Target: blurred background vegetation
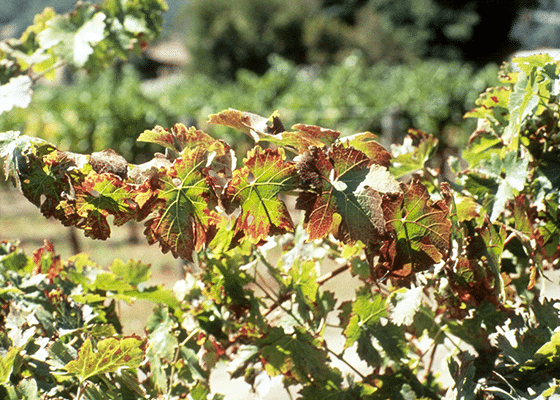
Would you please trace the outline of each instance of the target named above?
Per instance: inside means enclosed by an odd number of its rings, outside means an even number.
[[[409,127],[427,131],[439,137],[443,145],[455,150],[464,145],[476,122],[462,119],[484,88],[497,84],[497,66],[532,37],[543,36],[542,29],[552,24],[527,24],[535,14],[560,9],[560,0],[294,0],[289,2],[277,0],[168,0],[169,6],[162,43],[175,43],[161,54],[156,43],[149,47],[144,56],[96,76],[74,75],[53,85],[39,86],[30,108],[0,115],[0,130],[19,130],[26,134],[43,137],[68,150],[85,153],[110,147],[122,154],[131,162],[140,163],[150,156],[154,148],[135,142],[139,133],[156,125],[169,126],[175,122],[195,124],[238,146],[249,146],[248,138],[230,130],[205,126],[206,115],[232,107],[268,116],[277,108],[287,127],[297,122],[320,125],[348,134],[368,130],[378,134],[393,133],[384,139],[386,144],[401,137]],[[33,15],[48,4],[62,13],[75,5],[74,0],[4,0],[5,5],[0,9],[0,34],[18,36],[31,21]]]

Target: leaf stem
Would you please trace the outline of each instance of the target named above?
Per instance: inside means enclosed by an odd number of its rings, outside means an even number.
[[[343,356],[338,354],[329,348],[325,345],[325,349],[331,354],[341,361],[349,367],[363,380],[366,376],[363,374],[358,370],[350,363],[346,360],[345,360]]]

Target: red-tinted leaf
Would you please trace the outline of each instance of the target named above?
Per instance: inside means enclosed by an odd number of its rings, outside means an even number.
[[[295,148],[300,153],[302,153],[312,146],[320,147],[333,144],[340,135],[340,132],[322,128],[317,126],[301,124],[297,124],[291,128],[295,131],[287,132],[283,132],[279,135],[274,136],[270,135],[261,137],[261,140],[270,142],[280,146],[286,147],[286,146]]]
[[[182,152],[186,148],[194,148],[198,146],[204,146],[207,151],[218,151],[222,156],[225,144],[213,138],[204,132],[193,127],[188,128],[183,124],[177,123],[168,130],[160,126],[156,126],[153,130],[146,130],[138,137],[137,141],[144,142],[155,143],[178,153]]]
[[[221,125],[231,127],[245,133],[257,141],[263,136],[277,134],[285,130],[280,120],[276,114],[274,114],[270,117],[268,119],[258,115],[246,112],[242,112],[234,109],[230,109],[209,116],[208,124]]]
[[[64,193],[72,193],[68,175],[80,175],[75,171],[69,172],[76,164],[68,158],[66,153],[57,150],[50,145],[41,145],[32,153],[28,154],[25,161],[19,166],[20,180],[22,192],[27,199],[40,209],[42,214],[47,218],[52,217],[61,218],[61,212],[59,208],[59,204],[64,198]]]
[[[449,217],[449,208],[444,200],[432,202],[426,188],[417,181],[413,181],[408,185],[403,185],[403,193],[384,197],[383,204],[384,215],[387,229],[391,232],[393,238],[390,242],[386,242],[381,249],[378,268],[385,271],[389,271],[394,276],[405,277],[414,272],[424,270],[438,262],[446,255],[448,250],[452,223]]]
[[[363,152],[370,160],[370,164],[377,164],[389,168],[391,159],[391,154],[380,144],[376,140],[377,136],[369,132],[363,132],[341,139],[347,145],[355,148]]]
[[[225,189],[223,203],[228,213],[232,212],[241,205],[241,213],[237,219],[234,228],[236,233],[244,233],[252,243],[257,243],[271,234],[280,234],[293,230],[293,224],[286,206],[278,197],[280,192],[294,190],[297,185],[297,176],[295,166],[291,163],[286,162],[283,149],[269,150],[263,150],[258,146],[249,152],[247,157],[244,161],[244,167],[234,171],[232,179]]]
[[[107,217],[113,214],[115,225],[121,225],[136,217],[136,204],[133,200],[133,188],[116,175],[109,173],[99,174],[92,171],[78,184],[74,185],[74,197],[61,201],[60,207],[64,212],[65,218],[61,221],[67,225],[73,225],[83,230],[86,236],[98,239],[107,239],[111,233]]]
[[[345,242],[361,241],[365,243],[378,241],[385,231],[383,215],[381,208],[381,193],[400,190],[394,179],[383,167],[376,165],[369,166],[371,161],[362,151],[336,143],[329,150],[312,147],[300,157],[297,166],[302,188],[306,191],[299,196],[296,207],[305,211],[305,224],[310,240],[320,239],[331,233]]]
[[[207,163],[207,152],[199,147],[193,150],[186,149],[183,153],[181,158],[177,158],[169,170],[161,170],[158,177],[160,186],[157,199],[158,209],[156,214],[145,223],[146,227],[145,233],[150,243],[159,242],[163,253],[171,251],[174,257],[180,257],[189,261],[193,260],[193,251],[198,251],[211,240],[215,233],[215,227],[221,217],[213,210],[217,203],[216,195],[209,185],[203,170]]]

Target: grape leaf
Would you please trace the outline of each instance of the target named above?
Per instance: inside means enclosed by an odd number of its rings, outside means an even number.
[[[341,142],[350,147],[352,147],[363,152],[370,160],[370,164],[377,164],[389,168],[391,165],[391,154],[380,144],[376,140],[377,136],[369,132],[363,132],[351,136],[347,136],[341,139]]]
[[[280,146],[286,146],[295,148],[300,154],[306,150],[311,146],[315,146],[320,147],[333,144],[340,135],[340,132],[322,128],[317,126],[301,124],[297,124],[292,127],[293,131],[282,132],[277,135],[269,135],[261,136],[259,140],[270,142]]]
[[[68,157],[67,153],[56,150],[52,145],[46,143],[30,148],[28,154],[18,160],[18,170],[21,189],[24,196],[32,203],[39,208],[41,212],[46,218],[54,217],[61,220],[65,220],[64,211],[60,206],[61,202],[67,198],[68,194],[72,193],[71,180],[70,176],[75,177],[81,173],[73,169],[76,165],[74,161]]]
[[[168,130],[160,126],[156,126],[153,130],[146,130],[138,137],[137,141],[143,142],[154,143],[158,144],[177,153],[181,153],[186,148],[194,148],[200,145],[205,147],[209,152],[214,151],[219,148],[221,154],[223,154],[223,148],[225,145],[221,142],[213,138],[204,132],[193,127],[188,128],[183,124],[177,123]]]
[[[220,125],[231,127],[247,134],[257,142],[263,137],[280,133],[285,130],[276,112],[274,113],[268,119],[258,115],[233,109],[229,109],[216,114],[210,115],[208,122],[209,124]]]
[[[69,373],[74,374],[82,381],[83,381],[93,376],[110,372],[115,372],[121,368],[137,368],[142,362],[144,358],[144,342],[136,336],[130,336],[119,339],[115,338],[108,338],[99,341],[97,345],[97,351],[95,351],[90,338],[85,340],[78,352],[78,358],[66,364],[63,368]]]
[[[327,361],[327,355],[323,348],[320,340],[312,337],[309,333],[302,329],[297,327],[293,334],[286,334],[282,328],[274,327],[262,338],[256,341],[260,351],[261,357],[266,360],[265,369],[272,377],[282,373],[286,378],[302,383],[308,383],[311,377],[320,381],[327,379],[331,375]]]
[[[331,233],[345,242],[354,242],[360,239],[363,243],[376,242],[385,232],[385,224],[381,207],[381,193],[400,190],[393,176],[387,172],[385,168],[376,164],[369,167],[370,160],[362,151],[336,143],[329,150],[313,147],[301,156],[296,166],[304,192],[297,199],[296,208],[306,211],[304,223],[309,235],[309,240],[320,239]]]
[[[208,184],[207,177],[203,171],[207,164],[207,153],[200,146],[192,150],[185,148],[181,158],[176,159],[169,169],[162,169],[158,175],[160,188],[157,195],[157,213],[145,222],[145,233],[150,244],[159,242],[163,253],[170,251],[174,257],[180,257],[189,261],[193,260],[193,251],[198,251],[213,238],[220,216],[213,210],[217,204],[217,198],[213,190]]]
[[[64,210],[65,218],[60,220],[66,225],[73,225],[84,230],[86,236],[103,240],[108,238],[110,234],[110,228],[106,217],[113,215],[115,224],[119,226],[135,218],[137,206],[133,199],[138,195],[133,193],[134,188],[115,175],[110,173],[99,174],[92,171],[79,183],[75,185],[73,198],[65,199],[60,202],[59,208]]]
[[[98,10],[92,5],[83,4],[76,8],[74,13],[67,16],[56,16],[47,22],[47,28],[38,34],[38,39],[42,48],[47,49],[53,48],[56,53],[77,67],[83,67],[86,63],[90,55],[94,52],[94,47],[105,38],[105,23],[106,15]]]
[[[19,76],[11,78],[8,82],[0,87],[0,114],[9,111],[15,107],[26,108],[31,101],[32,90],[31,89],[32,81],[30,77],[26,75],[19,75]]]
[[[285,203],[278,198],[280,192],[294,190],[297,186],[297,178],[295,166],[285,161],[285,155],[283,149],[269,150],[264,150],[257,146],[248,153],[244,163],[244,167],[234,171],[232,179],[226,187],[222,201],[228,214],[232,212],[241,205],[241,213],[236,220],[234,228],[236,233],[244,233],[253,244],[265,239],[271,234],[279,234],[293,231],[293,223]]]
[[[352,309],[350,318],[348,324],[344,330],[344,334],[346,337],[345,348],[352,346],[360,337],[362,335],[362,331],[369,326],[374,326],[379,323],[380,319],[387,316],[386,301],[380,293],[376,293],[372,295],[368,293],[360,293],[352,303]]]
[[[391,147],[393,158],[390,170],[393,175],[398,178],[410,173],[423,169],[425,164],[431,157],[438,145],[438,139],[433,136],[421,131],[410,129],[401,146],[393,145]]]
[[[449,246],[452,222],[449,217],[449,207],[445,200],[432,201],[425,186],[415,180],[404,188],[403,193],[384,198],[383,209],[387,230],[391,232],[393,239],[383,243],[377,268],[381,267],[390,271],[394,276],[407,277],[414,271],[423,270],[440,261],[447,253]]]
[[[45,144],[44,140],[26,135],[21,135],[19,131],[0,132],[0,158],[4,158],[3,169],[6,179],[12,177],[16,180],[16,184],[19,188],[20,183],[19,178],[20,168],[25,168],[26,159],[24,155],[34,151],[34,145]]]
[[[146,264],[136,261],[130,260],[126,263],[119,259],[115,259],[110,267],[111,272],[124,281],[134,287],[141,283],[149,280],[151,273],[150,265]]]
[[[16,358],[25,346],[21,346],[17,347],[12,347],[8,350],[6,354],[4,354],[0,360],[0,385],[4,385],[5,383],[9,382],[10,376],[12,372]]]

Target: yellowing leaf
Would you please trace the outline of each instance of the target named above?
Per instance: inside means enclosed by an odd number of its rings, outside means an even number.
[[[207,178],[203,171],[207,163],[207,153],[200,146],[193,150],[185,149],[181,158],[177,158],[169,170],[163,169],[159,173],[160,189],[157,195],[157,200],[159,207],[156,214],[146,221],[145,233],[150,244],[159,242],[163,253],[170,251],[174,257],[180,257],[189,261],[193,261],[193,251],[198,251],[213,238],[220,216],[213,210],[217,203],[217,198],[212,188],[208,185]]]
[[[283,149],[269,150],[263,150],[258,146],[249,152],[247,157],[244,161],[244,167],[234,171],[232,179],[225,188],[223,202],[227,212],[231,213],[239,206],[241,206],[241,213],[237,219],[234,228],[236,233],[244,233],[252,243],[257,243],[272,234],[280,234],[293,230],[293,223],[285,203],[277,197],[281,191],[289,191],[295,189],[297,180],[296,170],[294,165],[285,161],[285,155]]]
[[[93,376],[116,371],[121,368],[137,368],[142,362],[144,358],[144,342],[139,338],[135,336],[120,339],[114,338],[109,338],[101,340],[97,345],[97,351],[93,348],[91,340],[88,337],[79,350],[77,359],[69,362],[63,367],[66,371],[77,376],[82,381],[83,381]]]

